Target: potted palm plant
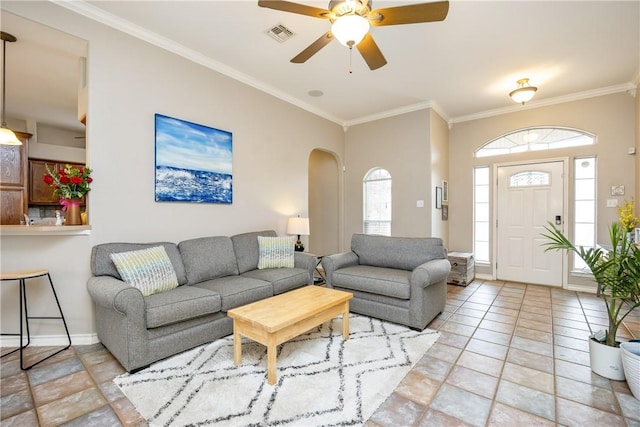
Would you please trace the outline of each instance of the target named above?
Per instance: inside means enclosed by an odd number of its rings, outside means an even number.
[[[617,332],[624,319],[635,309],[640,306],[640,248],[632,243],[630,233],[626,233],[626,225],[616,222],[609,227],[610,248],[594,247],[587,248],[580,246],[575,246],[562,232],[551,223],[545,228],[548,233],[542,235],[550,241],[545,243],[546,251],[555,250],[564,250],[576,253],[586,264],[590,270],[597,285],[597,295],[602,297],[605,304],[608,318],[608,327],[604,332],[598,331],[591,336],[589,341],[591,369],[599,375],[616,380],[625,380],[622,365]],[[602,361],[600,353],[611,353],[612,361]]]

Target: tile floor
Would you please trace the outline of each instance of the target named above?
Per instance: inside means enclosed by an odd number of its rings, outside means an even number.
[[[590,372],[587,338],[590,329],[597,330],[607,325],[602,301],[592,295],[532,285],[477,280],[467,287],[449,286],[446,310],[428,326],[441,332],[440,338],[367,422],[366,427],[409,426],[640,426],[640,402],[634,399],[625,382],[610,381]],[[2,426],[146,426],[145,422],[113,383],[111,379],[125,371],[101,344],[88,346],[75,346],[28,371],[20,371],[17,352],[0,360],[0,417]],[[620,335],[627,338],[640,338],[640,314],[629,320]],[[37,357],[50,349],[38,347],[29,350],[29,357]]]

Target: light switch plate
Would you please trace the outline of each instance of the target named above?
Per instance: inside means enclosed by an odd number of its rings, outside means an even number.
[[[424,206],[424,200],[417,200],[416,205],[417,208],[423,208]]]
[[[618,199],[607,199],[607,207],[617,207],[618,205]]]

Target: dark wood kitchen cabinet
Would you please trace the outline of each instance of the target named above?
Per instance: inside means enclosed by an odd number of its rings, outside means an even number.
[[[0,224],[5,225],[18,225],[24,213],[28,212],[28,165],[27,161],[28,151],[28,141],[32,134],[20,132],[15,132],[17,137],[23,144],[18,146],[10,145],[0,145],[0,203],[1,209],[0,220]]]

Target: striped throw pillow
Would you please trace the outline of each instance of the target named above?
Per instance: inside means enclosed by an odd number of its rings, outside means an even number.
[[[144,296],[148,296],[152,294],[174,289],[178,286],[177,277],[169,258],[164,247],[159,246],[140,250],[120,253],[114,253],[110,255],[120,275],[125,282],[141,291]]]
[[[278,237],[274,237],[258,236],[259,256],[258,269],[281,268],[294,268],[294,247],[296,239],[296,236]]]

